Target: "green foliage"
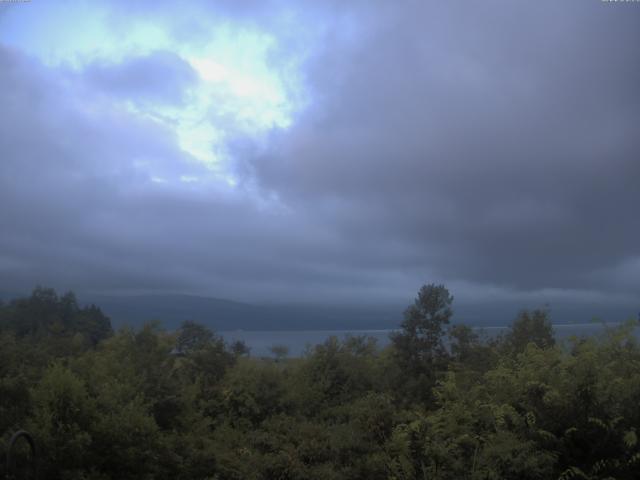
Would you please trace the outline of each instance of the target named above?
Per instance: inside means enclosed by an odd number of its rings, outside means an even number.
[[[204,326],[192,321],[184,321],[178,332],[178,337],[176,341],[176,348],[179,353],[185,354],[203,349],[210,345],[215,338],[213,333]]]
[[[287,407],[284,400],[285,388],[285,380],[280,372],[274,365],[267,363],[259,363],[251,361],[242,361],[229,371],[223,383],[223,392],[224,406],[230,421],[235,424],[259,425],[263,421],[269,417],[286,411]]]
[[[458,369],[475,378],[479,373],[483,373],[496,365],[498,357],[497,352],[480,339],[480,335],[467,325],[459,324],[451,327],[448,332],[450,349],[450,359],[449,368]]]
[[[89,396],[83,381],[61,364],[56,364],[46,370],[41,381],[33,390],[33,414],[30,420],[29,428],[40,443],[42,450],[47,452],[47,461],[45,465],[46,478],[57,477],[56,472],[61,472],[64,477],[79,478],[84,468],[89,466],[84,463],[87,459],[85,453],[92,444],[91,425],[96,415],[95,404]]]
[[[430,366],[437,358],[444,355],[445,350],[442,340],[444,332],[444,326],[448,324],[452,315],[451,305],[453,298],[443,285],[429,284],[421,288],[415,301],[405,312],[405,318],[401,325],[402,331],[392,336],[392,340],[396,347],[399,359],[409,367],[415,369],[419,369],[426,366]]]
[[[47,346],[60,352],[67,351],[69,344],[68,340],[79,333],[80,343],[94,346],[100,341],[108,337],[113,333],[110,321],[96,305],[80,308],[74,294],[69,292],[59,297],[54,290],[41,287],[36,287],[30,297],[14,300],[5,306],[0,306],[0,330],[11,331],[19,338],[29,337],[33,339],[48,337]]]
[[[551,347],[555,344],[555,340],[551,323],[548,311],[539,309],[531,312],[525,310],[521,312],[510,328],[504,339],[504,348],[513,353],[519,353],[525,350],[528,344],[532,343],[541,348]]]
[[[273,345],[273,346],[269,348],[274,357],[276,362],[279,362],[286,358],[289,354],[289,348],[285,345]]]
[[[446,369],[447,361],[447,353],[443,340],[445,326],[449,323],[452,313],[451,305],[454,299],[443,285],[428,284],[421,288],[415,301],[404,313],[404,320],[401,325],[401,331],[391,335],[394,354],[402,373],[399,379],[402,384],[409,386],[405,390],[408,395],[407,399],[428,402],[432,400],[431,389],[435,384],[439,373]]]
[[[546,311],[522,312],[507,335],[497,341],[485,341],[470,328],[459,324],[445,330],[451,316],[452,298],[443,286],[423,286],[414,305],[408,309],[401,329],[387,349],[379,349],[373,339],[361,337],[332,338],[310,349],[303,358],[251,359],[244,345],[227,345],[222,338],[202,325],[187,321],[177,332],[166,332],[153,322],[136,331],[126,328],[112,334],[98,308],[80,309],[73,295],[57,296],[52,290],[36,289],[31,297],[0,306],[0,454],[11,432],[25,427],[35,435],[42,454],[43,479],[267,479],[443,479],[603,479],[632,480],[640,469],[640,350],[633,325],[610,330],[600,338],[577,339],[565,345],[556,345]]]

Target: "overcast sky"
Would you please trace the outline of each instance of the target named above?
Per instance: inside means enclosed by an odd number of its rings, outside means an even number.
[[[182,292],[251,301],[392,302],[412,297],[422,283],[444,282],[459,299],[609,299],[626,304],[640,304],[640,4],[588,0],[447,2],[437,1],[341,1],[81,2],[32,0],[0,4],[0,290],[15,291],[41,284],[84,292]]]

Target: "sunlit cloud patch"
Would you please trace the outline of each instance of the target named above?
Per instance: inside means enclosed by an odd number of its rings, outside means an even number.
[[[118,69],[124,64],[136,59],[153,59],[161,54],[173,54],[191,68],[196,80],[183,88],[180,103],[152,96],[143,86],[129,95],[112,95],[109,107],[122,109],[133,115],[153,121],[173,131],[178,145],[189,161],[206,167],[206,180],[216,179],[235,186],[233,162],[228,149],[229,142],[240,137],[258,142],[273,129],[285,129],[290,126],[295,112],[301,108],[301,103],[291,97],[291,92],[300,91],[301,86],[291,84],[300,77],[290,74],[297,60],[292,58],[275,59],[271,53],[278,45],[278,39],[270,33],[230,22],[213,19],[202,28],[197,41],[177,41],[170,28],[157,18],[151,19],[139,18],[130,20],[124,25],[114,23],[107,8],[99,4],[79,3],[72,7],[62,2],[46,5],[47,15],[43,15],[40,7],[37,15],[28,9],[13,9],[6,14],[4,21],[7,27],[1,37],[3,42],[25,51],[49,67],[63,69],[80,76],[99,67],[112,77],[122,74]],[[163,178],[151,170],[150,179],[156,183],[176,182],[191,183],[200,179],[192,174],[177,175],[174,179]],[[87,96],[88,108],[95,109],[100,103],[95,97]],[[46,17],[57,18],[56,22],[47,21]]]

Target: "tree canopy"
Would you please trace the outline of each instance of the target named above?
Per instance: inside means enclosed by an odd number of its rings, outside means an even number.
[[[465,324],[451,324],[453,298],[443,285],[425,285],[407,311],[400,330],[384,349],[367,337],[332,337],[308,350],[304,357],[253,358],[244,345],[230,344],[203,325],[188,321],[173,333],[152,322],[137,330],[124,328],[114,333],[98,307],[79,307],[74,295],[39,288],[29,297],[0,305],[0,453],[4,452],[10,433],[23,428],[33,433],[41,453],[41,479],[258,479],[473,479],[636,479],[640,468],[640,352],[634,324],[610,330],[600,337],[555,341],[548,311],[521,312],[505,336],[487,339]]]

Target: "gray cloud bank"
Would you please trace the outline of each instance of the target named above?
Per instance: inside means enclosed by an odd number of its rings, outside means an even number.
[[[174,132],[111,104],[108,95],[177,104],[194,77],[187,65],[168,52],[127,59],[116,65],[96,64],[79,73],[46,67],[17,50],[0,46],[0,288],[13,290],[39,283],[90,291],[175,291],[251,300],[391,301],[410,296],[424,282],[443,281],[455,286],[454,293],[480,299],[485,292],[495,299],[553,291],[549,298],[616,294],[621,302],[639,300],[640,276],[640,7],[594,2],[489,2],[475,3],[354,3],[349,9],[331,4],[309,8],[279,2],[278,8],[297,9],[300,22],[322,19],[325,25],[318,46],[305,58],[302,74],[311,101],[287,130],[273,131],[265,145],[253,145],[250,138],[238,138],[229,146],[241,185],[227,188],[214,183],[154,182],[149,172],[171,179],[190,174],[206,177],[209,173],[178,147]],[[279,25],[263,11],[253,20],[273,29]],[[273,31],[274,36],[290,39],[292,33]],[[225,13],[250,18],[246,10]]]
[[[196,82],[197,74],[187,62],[174,53],[158,51],[139,57],[135,57],[114,65],[106,64],[95,64],[86,69],[84,73],[89,81],[108,93],[117,95],[133,101],[154,101],[162,103],[178,104],[182,103],[185,90]]]

